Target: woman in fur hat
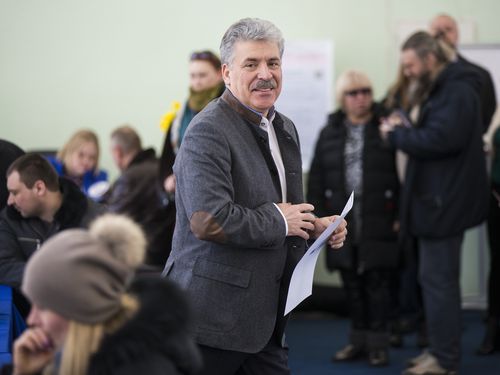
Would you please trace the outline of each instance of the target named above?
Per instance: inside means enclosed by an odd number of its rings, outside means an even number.
[[[64,231],[48,240],[28,262],[22,286],[23,291],[33,304],[28,320],[29,327],[16,341],[14,345],[12,374],[22,375],[39,374],[70,375],[99,374],[192,374],[199,366],[200,357],[196,346],[188,333],[189,316],[187,303],[181,291],[164,279],[150,277],[136,280],[129,286],[136,269],[144,258],[145,240],[144,235],[139,227],[127,217],[107,214],[97,219],[88,230],[70,230]]]

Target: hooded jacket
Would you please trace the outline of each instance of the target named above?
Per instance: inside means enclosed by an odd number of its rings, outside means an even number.
[[[201,366],[201,357],[198,348],[190,334],[191,316],[186,298],[183,292],[170,281],[152,276],[142,276],[133,283],[131,293],[137,295],[140,307],[136,315],[122,326],[119,330],[104,338],[98,351],[91,358],[88,371],[88,375],[135,375],[139,374],[150,375],[186,375],[195,373]]]
[[[462,55],[458,54],[458,61],[478,73],[480,82],[478,89],[482,118],[483,132],[487,131],[497,107],[497,103],[494,85],[491,75],[487,70],[480,66],[471,62],[463,57]]]
[[[477,92],[480,82],[477,73],[463,64],[450,63],[437,77],[427,99],[422,104],[418,120],[414,128],[399,127],[389,134],[389,142],[409,155],[406,178],[403,188],[401,208],[401,229],[416,236],[426,238],[442,238],[458,235],[468,228],[478,225],[485,219],[487,211],[488,188],[485,157],[482,145],[482,130],[480,106]]]

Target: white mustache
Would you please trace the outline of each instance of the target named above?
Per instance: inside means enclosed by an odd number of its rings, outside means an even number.
[[[277,87],[277,83],[275,79],[270,79],[272,80],[260,80],[255,83],[252,88],[252,90],[257,89],[257,90],[262,89],[274,89]]]

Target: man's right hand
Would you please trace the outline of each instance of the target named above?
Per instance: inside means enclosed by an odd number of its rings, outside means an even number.
[[[310,238],[308,231],[314,231],[314,223],[316,216],[311,213],[314,209],[313,205],[306,203],[299,204],[279,203],[277,205],[285,217],[288,227],[288,231],[287,236],[298,236],[306,240]]]
[[[13,359],[13,375],[28,375],[40,373],[43,369],[54,357],[55,351],[50,339],[45,332],[38,328],[29,328],[14,342]]]

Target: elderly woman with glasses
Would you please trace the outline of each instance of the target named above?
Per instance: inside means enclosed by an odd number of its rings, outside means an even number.
[[[325,216],[340,212],[351,191],[355,191],[356,201],[348,219],[350,226],[350,235],[341,252],[327,252],[327,266],[330,271],[339,269],[350,305],[351,329],[348,345],[334,355],[333,361],[348,361],[367,356],[370,366],[381,366],[389,364],[388,351],[389,342],[387,309],[390,304],[389,283],[391,273],[398,263],[398,248],[397,243],[399,182],[396,170],[394,151],[381,140],[378,129],[383,108],[373,101],[372,85],[365,73],[349,69],[338,78],[336,92],[339,109],[328,117],[328,121],[319,136],[309,174],[307,201],[314,205],[317,216]]]

